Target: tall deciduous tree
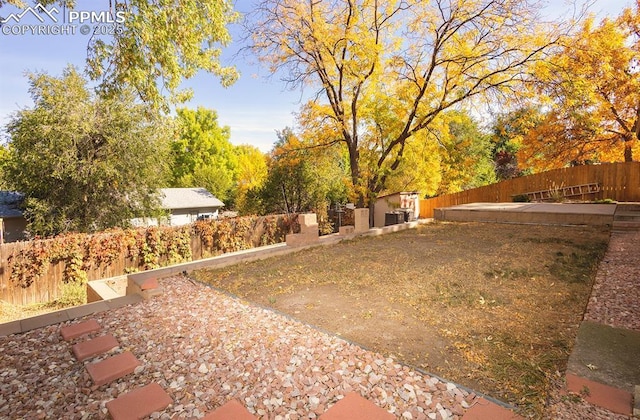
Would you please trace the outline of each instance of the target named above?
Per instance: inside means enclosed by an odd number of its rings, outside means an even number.
[[[259,190],[263,186],[268,174],[266,155],[262,153],[259,149],[249,145],[242,145],[234,147],[237,158],[236,185],[234,195],[235,207],[241,214],[255,214],[259,212],[259,204],[254,202],[254,197],[249,192],[253,190]]]
[[[89,48],[88,67],[92,79],[101,81],[101,86],[109,91],[112,87],[133,86],[144,101],[156,104],[163,103],[162,89],[166,89],[175,100],[182,101],[190,97],[190,91],[178,91],[182,79],[193,77],[200,69],[209,72],[221,78],[223,85],[228,85],[235,81],[237,74],[235,68],[223,66],[220,61],[221,47],[231,41],[226,25],[237,20],[238,14],[233,11],[231,0],[220,0],[196,2],[188,0],[113,0],[113,12],[125,12],[125,19],[112,38],[93,38]]]
[[[165,91],[175,101],[182,102],[191,95],[191,91],[179,89],[180,83],[202,70],[209,72],[220,78],[223,85],[230,85],[238,77],[235,68],[223,66],[220,59],[221,48],[231,41],[227,26],[238,20],[239,14],[233,10],[232,0],[196,1],[180,0],[104,0],[95,2],[94,8],[102,7],[111,14],[110,19],[117,22],[108,35],[100,35],[99,31],[94,32],[88,45],[87,68],[91,79],[98,81],[104,92],[118,91],[124,88],[133,87],[143,101],[158,106],[167,106]],[[40,0],[31,2],[44,5],[62,3],[72,9],[77,5],[75,0]],[[7,2],[23,8],[30,1],[11,0]],[[5,3],[0,0],[0,7]]]
[[[252,19],[253,49],[273,70],[285,72],[285,80],[294,86],[306,84],[319,88],[318,99],[307,105],[308,120],[322,132],[322,144],[343,143],[348,150],[351,182],[358,196],[359,205],[372,204],[376,194],[384,189],[389,176],[401,165],[410,142],[422,131],[428,128],[443,111],[455,107],[465,101],[491,93],[516,90],[523,79],[527,65],[543,58],[543,53],[559,39],[553,26],[537,24],[537,5],[527,0],[437,0],[430,1],[322,0],[300,2],[296,0],[266,0],[261,3]]]
[[[541,91],[551,99],[553,106],[542,123],[530,132],[521,152],[523,160],[536,169],[540,170],[588,161],[633,161],[635,152],[640,151],[640,31],[640,0],[636,0],[634,7],[626,8],[617,19],[603,19],[598,25],[593,17],[586,20],[581,28],[547,64],[538,68]]]
[[[260,196],[264,213],[298,212],[313,211],[323,215],[330,204],[346,201],[346,189],[344,185],[345,172],[340,157],[335,150],[313,150],[302,147],[303,143],[293,132],[289,127],[277,133],[279,138],[269,156],[269,172],[261,191]]]
[[[7,188],[8,184],[6,181],[5,167],[6,167],[9,161],[10,154],[8,148],[1,144],[0,145],[0,189],[4,189]]]
[[[10,159],[6,166],[7,179],[11,187],[25,195],[25,209],[30,232],[41,235],[51,235],[69,231],[89,232],[115,226],[126,226],[132,217],[151,215],[158,205],[157,190],[163,183],[167,172],[168,138],[171,128],[164,119],[154,114],[148,106],[135,103],[135,96],[130,92],[123,92],[116,97],[103,98],[95,95],[87,89],[85,80],[70,66],[60,78],[42,74],[29,74],[30,92],[35,103],[35,107],[17,112],[8,123]]]
[[[451,193],[478,187],[492,183],[496,181],[490,136],[482,131],[477,122],[466,113],[459,111],[450,111],[442,115],[443,125],[436,134],[440,150],[440,170],[442,179],[438,188],[438,194]]]
[[[230,129],[226,126],[219,126],[216,112],[199,106],[197,110],[183,108],[177,109],[177,118],[179,130],[179,136],[171,145],[173,156],[173,176],[170,184],[174,187],[204,187],[218,198],[224,201],[228,198],[235,187],[236,171],[238,163],[234,147],[230,142]]]
[[[524,175],[529,169],[529,165],[522,166],[519,161],[520,152],[523,145],[528,143],[532,132],[546,119],[545,115],[538,107],[532,106],[526,106],[497,116],[494,121],[492,127],[491,139],[492,143],[492,154],[495,165],[495,174],[499,180],[505,180]]]

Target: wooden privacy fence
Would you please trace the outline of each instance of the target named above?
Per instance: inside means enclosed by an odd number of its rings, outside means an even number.
[[[169,227],[108,231],[93,235],[73,234],[50,239],[12,243],[0,245],[0,300],[17,305],[51,301],[61,296],[61,286],[70,279],[95,280],[117,276],[131,272],[168,265],[178,262],[196,260],[225,253],[284,241],[286,233],[295,228],[297,215],[284,216],[277,216],[228,219],[221,221],[201,221],[191,226]]]
[[[433,218],[433,209],[471,203],[484,202],[496,203],[503,202],[512,202],[514,196],[529,193],[536,191],[549,190],[579,185],[598,184],[599,191],[589,194],[588,198],[592,200],[610,199],[615,201],[630,202],[640,202],[640,162],[627,162],[623,163],[612,163],[596,165],[588,165],[557,169],[537,174],[512,179],[486,186],[451,194],[444,195],[420,201],[420,218]]]

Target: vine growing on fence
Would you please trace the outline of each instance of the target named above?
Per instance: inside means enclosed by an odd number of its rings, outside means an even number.
[[[285,234],[291,231],[297,219],[295,216],[247,217],[230,219],[198,221],[192,225],[176,227],[152,227],[137,229],[112,229],[92,235],[82,234],[69,234],[47,239],[30,241],[25,248],[10,255],[7,265],[12,282],[24,288],[30,287],[33,282],[47,274],[51,266],[58,264],[64,264],[62,281],[85,283],[88,279],[88,271],[104,269],[120,260],[126,261],[122,274],[140,269],[145,270],[192,260],[193,256],[192,240],[200,240],[209,253],[215,255],[284,241]]]

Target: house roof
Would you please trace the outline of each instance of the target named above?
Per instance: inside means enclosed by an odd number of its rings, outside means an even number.
[[[162,208],[172,210],[170,209],[213,208],[219,208],[224,206],[225,204],[204,188],[165,188],[160,190]]]
[[[390,193],[378,196],[377,199],[380,199],[398,195],[417,195],[420,193],[417,191],[401,191],[403,192],[398,192]]]
[[[25,198],[23,194],[13,191],[0,191],[0,218],[11,218],[22,217],[23,214],[19,207],[21,202]]]

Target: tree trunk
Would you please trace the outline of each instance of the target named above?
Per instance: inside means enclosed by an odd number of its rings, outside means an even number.
[[[633,160],[633,148],[635,141],[635,140],[632,135],[624,139],[624,161],[627,162],[632,162]]]
[[[351,178],[353,187],[357,194],[357,200],[355,204],[357,208],[363,208],[366,202],[366,198],[365,196],[366,192],[362,190],[360,183],[359,158],[359,152],[357,148],[357,141],[351,140],[348,144]]]

